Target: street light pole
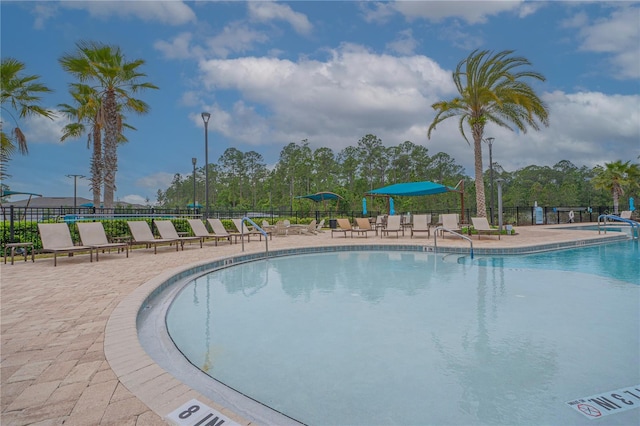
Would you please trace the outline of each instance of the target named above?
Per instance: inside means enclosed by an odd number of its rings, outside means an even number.
[[[209,167],[208,160],[208,122],[210,118],[210,113],[206,112],[202,112],[201,114],[205,127],[205,219],[209,218],[208,217],[209,209],[209,184],[208,171]]]
[[[75,215],[77,212],[77,180],[78,178],[82,178],[86,177],[84,175],[74,174],[68,174],[70,175],[65,175],[70,178],[74,178],[74,209],[73,211]]]
[[[492,150],[492,145],[495,138],[490,137],[483,140],[488,144],[489,148],[490,162],[490,192],[491,190],[490,199],[490,220],[492,226],[494,222],[494,178],[493,173]]]
[[[504,183],[504,179],[500,178],[495,181],[498,183],[498,212],[499,230],[501,235],[503,227],[503,223],[502,192],[502,184]]]
[[[193,205],[194,213],[195,215],[196,203],[196,168],[197,158],[193,157],[192,159],[193,171]]]

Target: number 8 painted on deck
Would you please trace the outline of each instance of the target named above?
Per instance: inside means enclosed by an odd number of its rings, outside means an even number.
[[[186,410],[180,413],[178,417],[181,419],[185,419],[189,417],[193,414],[200,410],[200,406],[198,405],[193,405]]]

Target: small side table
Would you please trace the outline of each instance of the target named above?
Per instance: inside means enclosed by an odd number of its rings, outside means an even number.
[[[27,248],[30,247],[32,248],[31,253],[32,262],[36,262],[35,261],[33,246],[33,242],[18,242],[16,243],[10,243],[6,244],[4,254],[4,264],[8,263],[7,262],[7,251],[10,247],[11,251],[11,264],[14,265],[14,257],[16,248],[20,247],[24,247],[24,257],[25,263],[27,260],[28,252]]]

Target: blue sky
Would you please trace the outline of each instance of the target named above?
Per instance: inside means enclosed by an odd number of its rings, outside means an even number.
[[[25,63],[29,74],[36,74],[55,92],[44,97],[42,105],[55,110],[60,103],[69,103],[68,84],[73,81],[57,63],[61,55],[74,52],[77,41],[95,41],[119,46],[128,60],[141,59],[147,61],[141,69],[160,89],[139,94],[152,108],[146,116],[130,116],[127,121],[138,130],[125,133],[130,142],[119,148],[116,200],[134,202],[155,201],[157,190],[167,188],[175,173],[191,174],[191,157],[204,165],[204,126],[199,113],[209,111],[209,162],[216,162],[227,147],[260,152],[269,166],[276,162],[284,145],[307,139],[313,149],[325,146],[337,152],[369,133],[377,135],[387,147],[409,140],[427,147],[430,155],[446,151],[473,176],[473,151],[459,135],[456,118],[441,124],[428,141],[426,131],[434,116],[431,103],[456,96],[450,73],[473,49],[512,50],[530,60],[533,68],[548,79],[533,85],[550,108],[550,127],[520,135],[488,124],[485,135],[494,137],[493,159],[510,172],[531,164],[551,166],[564,159],[588,167],[614,160],[635,161],[640,153],[640,2],[409,1],[405,2],[297,1],[292,2],[70,1],[15,2],[1,1],[1,57],[13,57]],[[14,155],[8,167],[10,189],[40,193],[46,196],[73,196],[73,180],[68,174],[89,175],[90,152],[84,138],[60,143],[60,131],[67,121],[61,114],[55,119],[26,119],[19,122],[28,139],[29,156]],[[79,179],[78,196],[91,198],[87,180]],[[11,121],[3,111],[4,126],[11,127]],[[483,158],[488,166],[488,149]]]

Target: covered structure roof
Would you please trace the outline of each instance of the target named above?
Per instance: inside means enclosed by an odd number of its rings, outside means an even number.
[[[399,183],[372,190],[366,193],[367,195],[392,197],[393,196],[413,196],[434,195],[449,192],[456,192],[460,194],[461,202],[461,222],[464,222],[464,181],[460,181],[462,188],[461,190],[436,183],[428,181],[423,181],[419,182],[411,182]],[[389,209],[391,215],[391,206]]]
[[[310,194],[306,195],[298,196],[295,198],[303,198],[310,199],[316,202],[318,202],[328,200],[336,200],[343,199],[343,197],[339,195],[332,192],[328,192],[324,191],[326,192],[318,192],[314,194]]]
[[[433,195],[448,192],[460,192],[459,190],[436,183],[428,181],[423,181],[421,182],[413,182],[399,183],[376,189],[369,191],[368,194],[379,195],[402,196],[412,196]]]
[[[43,195],[34,193],[26,192],[22,192],[7,190],[2,190],[0,197],[6,197],[14,195],[25,195],[43,197],[41,196]]]

